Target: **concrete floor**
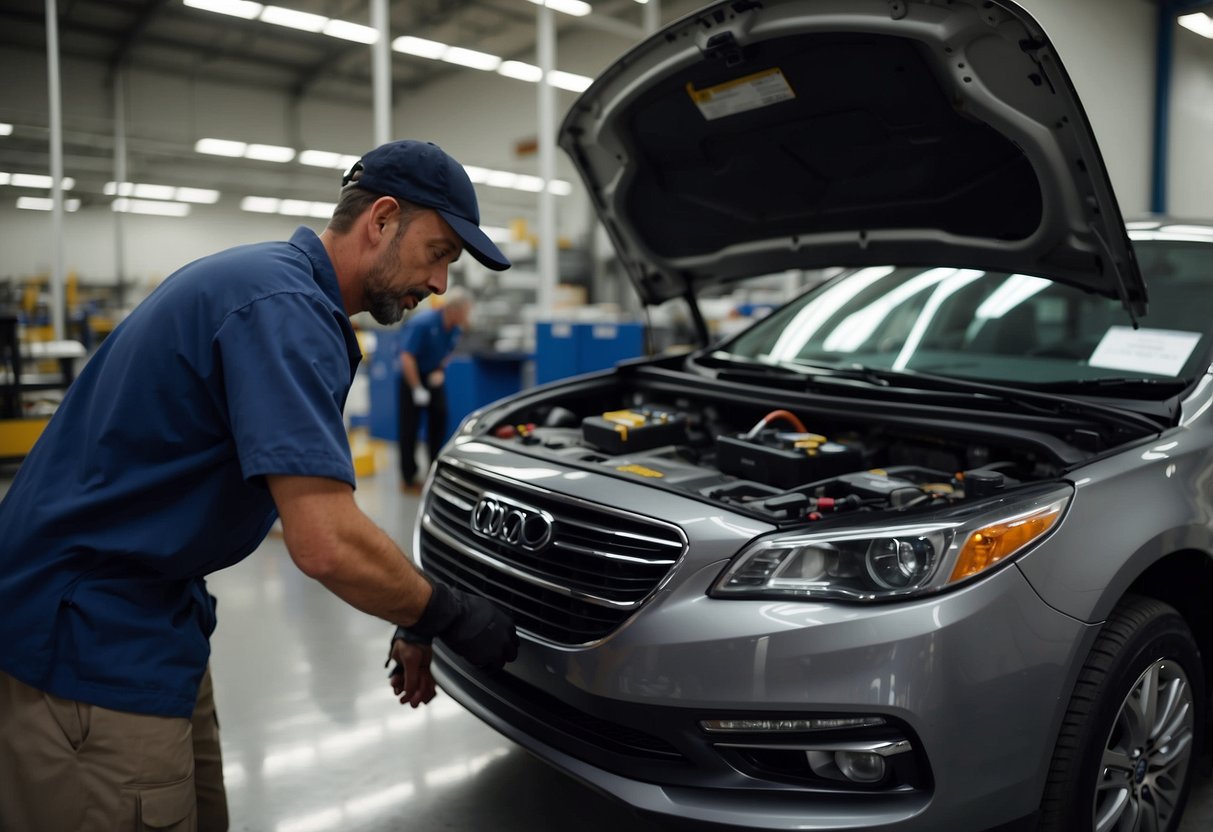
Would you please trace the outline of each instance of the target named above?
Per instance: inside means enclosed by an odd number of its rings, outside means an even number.
[[[273,536],[241,564],[213,575],[207,583],[219,600],[219,626],[213,641],[212,668],[221,723],[227,785],[233,832],[405,832],[502,832],[543,830],[589,832],[665,832],[663,827],[635,816],[627,807],[556,772],[492,730],[443,694],[418,711],[400,706],[391,694],[383,665],[391,627],[347,606],[295,569],[279,537]],[[380,451],[377,474],[361,479],[356,495],[364,510],[397,539],[409,544],[418,498],[399,493],[393,448]],[[1213,777],[1205,759],[1180,832],[1213,831]]]

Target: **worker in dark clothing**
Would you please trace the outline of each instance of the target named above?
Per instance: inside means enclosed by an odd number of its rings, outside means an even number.
[[[434,696],[429,640],[435,638],[476,665],[498,667],[517,656],[517,634],[509,618],[484,599],[429,581],[353,501],[354,469],[342,412],[361,355],[349,316],[362,311],[389,325],[431,293],[445,292],[449,265],[464,250],[493,270],[510,264],[480,229],[475,191],[462,166],[432,143],[399,140],[370,151],[347,173],[334,215],[321,235],[301,227],[289,241],[243,246],[197,260],[171,275],[117,327],[88,362],[15,477],[0,510],[0,830],[189,829],[226,826],[226,811],[199,814],[196,795],[212,793],[195,778],[222,776],[216,753],[195,766],[192,718],[205,708],[210,726],[209,639],[217,620],[204,577],[246,558],[280,519],[286,546],[296,566],[355,608],[401,626],[389,649],[400,666],[391,683],[403,701],[416,707]]]
[[[416,448],[422,413],[426,413],[428,459],[431,464],[436,458],[446,436],[448,414],[445,381],[445,368],[451,354],[468,322],[471,309],[471,297],[463,290],[457,287],[449,291],[441,307],[420,312],[408,319],[400,331],[399,346],[401,371],[398,415],[400,467],[402,489],[411,493],[419,490]]]

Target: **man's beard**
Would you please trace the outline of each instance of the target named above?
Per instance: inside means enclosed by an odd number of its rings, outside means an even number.
[[[419,288],[412,288],[403,293],[392,288],[392,279],[400,272],[400,260],[397,245],[390,245],[368,276],[364,285],[363,302],[364,309],[381,325],[391,325],[400,321],[404,316],[406,310],[403,302],[404,296],[413,296],[418,304],[431,293]]]

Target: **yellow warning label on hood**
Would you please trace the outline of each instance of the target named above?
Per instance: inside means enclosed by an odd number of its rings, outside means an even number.
[[[688,82],[685,89],[706,120],[712,120],[771,105],[794,98],[795,94],[780,68],[774,68],[697,90]]]

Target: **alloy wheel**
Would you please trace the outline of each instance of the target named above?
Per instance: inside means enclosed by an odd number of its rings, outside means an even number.
[[[1159,832],[1166,829],[1177,808],[1195,741],[1193,692],[1188,677],[1178,662],[1162,658],[1148,666],[1128,692],[1120,707],[1105,745],[1093,798],[1094,832]]]

